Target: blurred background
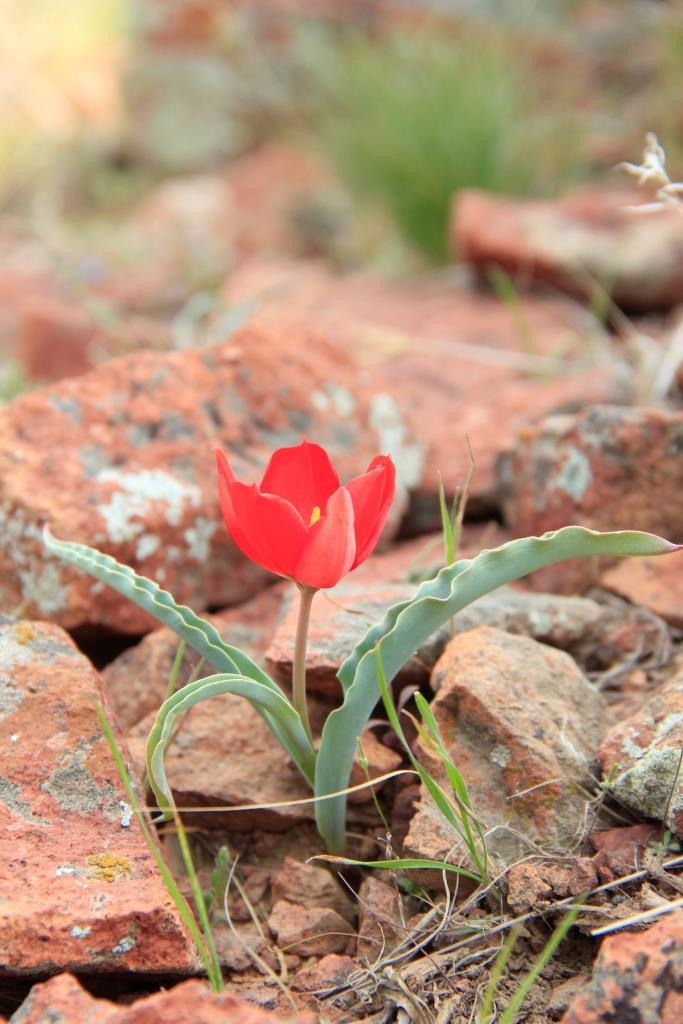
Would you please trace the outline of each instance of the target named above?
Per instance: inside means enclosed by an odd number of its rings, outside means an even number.
[[[364,270],[388,276],[444,272],[461,258],[450,212],[455,196],[472,189],[510,197],[555,197],[592,184],[619,187],[618,161],[640,159],[645,131],[655,131],[665,145],[671,178],[683,178],[683,18],[678,4],[645,0],[514,0],[120,0],[0,0],[0,398],[4,401],[33,382],[78,373],[104,359],[142,347],[180,347],[222,339],[254,312],[246,280],[270,279],[262,262],[317,261],[336,274]],[[510,300],[510,281],[500,275],[491,284]]]

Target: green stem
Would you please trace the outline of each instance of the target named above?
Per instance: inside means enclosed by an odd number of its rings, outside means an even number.
[[[307,642],[312,602],[317,590],[298,584],[300,592],[300,601],[295,643],[293,667],[293,704],[300,717],[307,736],[312,742],[312,734],[309,721],[306,692],[306,658]]]
[[[187,836],[181,818],[174,806],[172,811],[183,861],[190,884],[196,909],[204,936],[205,945],[209,955],[211,966],[209,977],[213,991],[222,991],[224,987],[220,963],[214,941],[205,901],[197,876]]]

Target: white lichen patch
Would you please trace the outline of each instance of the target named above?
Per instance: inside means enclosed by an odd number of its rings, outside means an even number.
[[[67,608],[69,591],[68,587],[64,584],[59,570],[56,564],[52,562],[46,562],[43,566],[26,569],[18,569],[17,574],[22,583],[22,598],[30,607],[34,607],[41,613],[47,616],[59,613]]]
[[[91,930],[91,926],[82,927],[74,926],[70,932],[71,937],[81,939],[86,937],[90,934]]]
[[[671,746],[651,749],[638,761],[611,781],[609,789],[623,805],[654,820],[662,820],[668,805],[669,811],[667,823],[670,827],[674,824],[676,815],[683,810],[683,790],[679,779],[676,793],[671,796],[679,764],[680,750]]]
[[[425,445],[418,441],[410,439],[410,433],[397,402],[390,394],[380,393],[373,396],[370,404],[369,421],[371,427],[377,435],[379,450],[384,453],[390,453],[396,466],[398,485],[408,489],[416,487],[420,482],[424,465]]]
[[[0,546],[6,550],[10,559],[16,567],[15,579],[21,583],[20,603],[47,617],[64,610],[68,605],[68,587],[63,583],[58,562],[45,552],[40,558],[34,552],[43,550],[41,528],[23,511],[0,506]]]
[[[201,492],[197,486],[181,480],[162,470],[145,470],[125,472],[117,469],[109,469],[98,475],[98,480],[113,483],[119,488],[108,501],[96,507],[105,522],[108,538],[117,543],[131,541],[143,533],[159,504],[165,506],[162,516],[169,525],[176,526],[180,523],[188,508],[198,508],[201,502]]]
[[[136,560],[141,561],[155,553],[158,549],[161,543],[160,538],[153,534],[146,533],[139,537],[136,546]]]
[[[217,522],[198,515],[193,526],[184,531],[183,536],[187,544],[190,556],[200,563],[206,562],[210,554],[210,542],[217,528]]]
[[[506,767],[510,760],[511,755],[510,750],[499,744],[493,747],[489,755],[489,760],[494,764],[502,768]]]
[[[584,453],[572,446],[568,451],[567,456],[560,469],[555,476],[549,483],[550,487],[562,491],[571,497],[577,503],[581,501],[592,482],[593,478],[589,460]]]
[[[123,955],[135,947],[135,940],[129,936],[124,936],[111,950],[112,954],[116,956]]]

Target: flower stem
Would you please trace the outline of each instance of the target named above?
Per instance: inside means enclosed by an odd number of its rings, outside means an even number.
[[[307,735],[312,742],[312,734],[309,721],[306,692],[306,656],[307,642],[312,602],[317,590],[299,584],[300,600],[294,653],[293,672],[293,704],[300,717]]]

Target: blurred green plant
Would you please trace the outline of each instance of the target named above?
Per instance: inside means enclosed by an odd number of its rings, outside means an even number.
[[[519,46],[516,37],[490,24],[484,27],[464,23],[447,37],[433,33],[395,33],[381,40],[355,35],[334,44],[319,33],[304,36],[302,63],[307,63],[315,95],[321,97],[313,117],[316,137],[352,188],[361,195],[377,199],[388,208],[405,235],[436,262],[446,260],[448,211],[453,194],[461,188],[476,187],[509,194],[540,194],[558,190],[579,177],[583,134],[568,94],[569,86],[555,75],[552,84],[529,46]]]

